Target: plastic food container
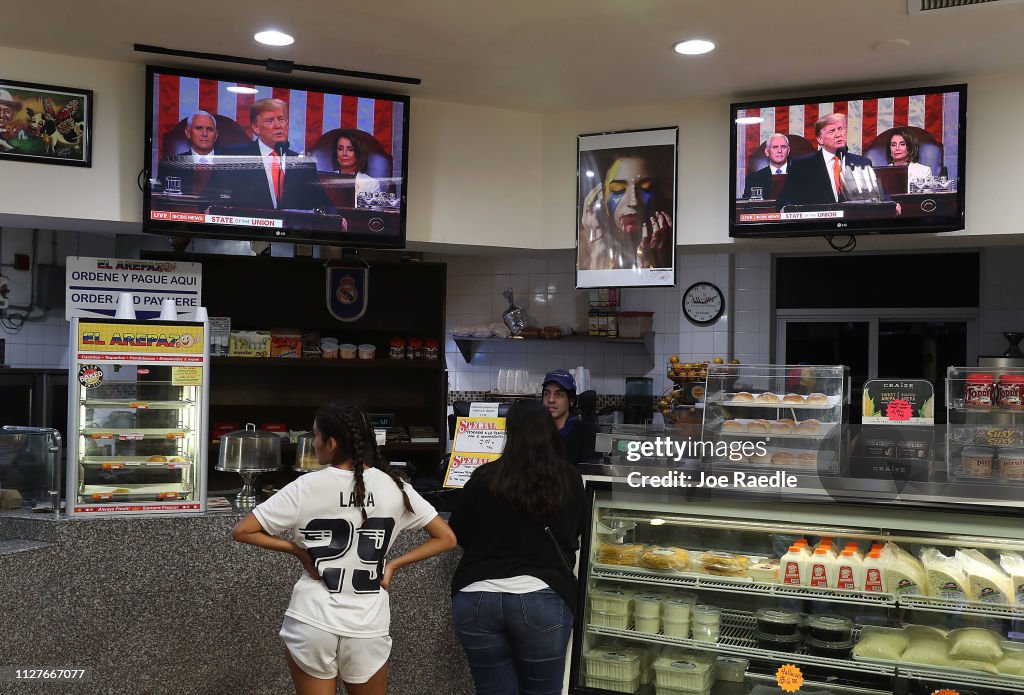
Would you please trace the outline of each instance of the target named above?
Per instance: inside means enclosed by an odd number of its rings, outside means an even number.
[[[591,610],[591,625],[599,627],[606,627],[618,629],[627,629],[630,621],[629,615],[596,611]]]
[[[1005,374],[1000,376],[997,385],[997,401],[998,407],[1002,409],[1017,410],[1024,409],[1024,375]]]
[[[633,597],[634,615],[637,618],[659,618],[661,614],[661,609],[663,600],[661,596],[650,594],[642,594]]]
[[[704,625],[713,625],[717,627],[720,623],[721,614],[721,610],[718,606],[706,605],[703,604],[694,606],[691,612],[691,619],[693,623]]]
[[[703,624],[691,623],[691,639],[703,642],[717,642],[720,636],[720,627],[716,624]]]
[[[358,347],[358,359],[375,359],[376,347],[371,344],[360,344]]]
[[[795,611],[771,608],[763,608],[755,612],[758,630],[763,633],[773,635],[793,635],[798,633],[799,627],[803,621],[801,614]]]
[[[668,637],[685,638],[690,638],[690,621],[676,621],[670,620],[666,617],[663,622],[663,634]]]
[[[663,616],[666,621],[684,621],[689,622],[693,606],[696,604],[696,596],[692,594],[677,594],[663,601],[662,606]]]
[[[821,641],[830,642],[840,642],[850,640],[852,635],[853,621],[847,617],[836,615],[822,614],[824,615],[811,615],[806,619],[805,626],[809,636]]]
[[[339,355],[341,359],[356,359],[358,347],[355,344],[345,343],[338,346]]]
[[[406,353],[406,359],[423,359],[423,339],[413,338],[407,342]]]
[[[655,672],[655,684],[660,687],[687,691],[702,690],[711,685],[714,679],[714,660],[705,655],[686,653],[679,654],[666,654],[658,658],[653,665]]]
[[[389,345],[389,359],[395,359],[400,360],[405,359],[405,340],[399,337],[395,337],[390,340]]]
[[[661,621],[660,617],[638,617],[634,614],[634,628],[637,632],[641,632],[653,634],[657,634],[660,630],[661,626]]]
[[[781,652],[792,653],[797,651],[802,642],[802,638],[799,633],[788,635],[780,635],[756,631],[755,636],[758,648],[763,649]]]
[[[812,636],[807,636],[804,641],[806,648],[812,655],[829,658],[840,659],[848,659],[853,645],[852,639],[848,639],[840,641],[819,640]]]
[[[655,685],[655,695],[710,695],[714,686],[713,682],[712,684],[703,689],[695,690],[685,690]]]
[[[733,657],[718,657],[716,665],[716,679],[720,681],[740,683],[744,682],[746,672],[749,666],[749,660],[743,658]]]
[[[971,373],[966,376],[964,387],[964,406],[971,408],[979,408],[988,409],[992,407],[996,400],[995,380],[991,373]]]
[[[585,670],[588,675],[597,677],[622,681],[634,678],[639,678],[641,669],[641,655],[639,650],[629,648],[617,649],[599,649],[587,650],[584,654]]]
[[[624,693],[635,693],[640,687],[640,675],[625,680],[601,678],[589,674],[585,676],[586,687]]]
[[[962,452],[959,473],[960,477],[976,479],[991,479],[994,455],[994,450],[986,447],[965,447]]]
[[[590,593],[591,609],[596,612],[610,613],[625,616],[629,616],[632,595],[620,590],[614,589],[610,590],[596,590]]]
[[[999,473],[1001,478],[1014,481],[1024,481],[1024,448],[1016,447],[1000,449],[998,458],[999,462]]]
[[[338,356],[339,344],[337,339],[327,337],[329,338],[322,338],[320,342],[322,357],[325,359],[336,359]]]
[[[424,344],[424,350],[423,355],[424,359],[433,360],[439,359],[440,342],[435,339],[427,339]]]

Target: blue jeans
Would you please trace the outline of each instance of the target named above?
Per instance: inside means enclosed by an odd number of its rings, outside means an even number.
[[[566,649],[573,624],[573,613],[559,595],[549,588],[539,591],[523,594],[488,592],[456,592],[453,598],[453,620],[454,628],[467,657],[478,695],[559,695],[562,690]]]

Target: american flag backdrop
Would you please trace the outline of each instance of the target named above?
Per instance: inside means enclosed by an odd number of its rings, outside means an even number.
[[[383,98],[379,99],[258,85],[162,74],[154,74],[152,118],[154,125],[153,172],[160,158],[167,154],[160,151],[164,134],[170,131],[182,120],[198,109],[232,118],[252,137],[248,111],[254,101],[266,98],[278,98],[289,104],[289,147],[302,153],[308,152],[325,132],[338,128],[354,128],[372,134],[392,159],[393,177],[400,179],[402,174],[404,103]],[[239,94],[227,90],[236,85],[257,89],[256,94]]]
[[[907,125],[921,128],[929,132],[943,147],[944,164],[951,180],[958,179],[960,102],[958,92],[937,92],[905,96],[846,101],[842,101],[738,110],[735,117],[762,117],[763,122],[750,124],[736,124],[737,132],[736,148],[737,190],[742,192],[746,174],[747,155],[775,132],[800,135],[816,146],[814,124],[820,118],[831,113],[845,113],[848,119],[848,145],[850,153],[863,154],[877,135],[893,127]]]

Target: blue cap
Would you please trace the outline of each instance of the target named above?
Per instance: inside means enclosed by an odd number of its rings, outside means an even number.
[[[576,383],[572,374],[566,370],[560,369],[549,372],[546,376],[542,384],[542,388],[549,383],[556,383],[567,391],[576,392]]]

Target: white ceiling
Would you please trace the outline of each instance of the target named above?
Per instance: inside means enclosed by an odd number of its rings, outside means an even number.
[[[806,92],[917,79],[941,80],[1024,67],[1024,5],[1007,0],[949,10],[910,14],[905,0],[490,0],[295,0],[271,3],[264,0],[97,0],[87,3],[51,0],[42,5],[9,5],[0,24],[0,46],[140,63],[187,64],[183,61],[133,52],[133,43],[257,58],[275,57],[300,63],[418,77],[422,86],[348,80],[339,82],[425,98],[544,112],[612,108],[633,104],[672,103],[695,97],[769,95],[795,89]],[[692,37],[710,38],[719,48],[706,56],[684,57],[670,51],[674,41]],[[272,26],[295,35],[294,46],[273,49],[254,43],[252,33]],[[908,48],[877,50],[877,44],[894,39],[909,40]],[[304,79],[323,79],[309,73],[296,73]],[[226,63],[208,66],[237,71]]]

